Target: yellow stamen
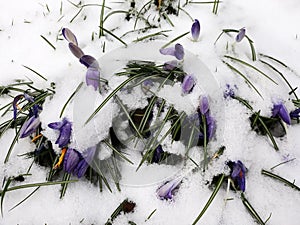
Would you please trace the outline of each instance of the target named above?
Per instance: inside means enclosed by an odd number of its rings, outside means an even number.
[[[66,148],[63,148],[61,154],[61,155],[58,162],[57,162],[53,168],[54,169],[55,169],[59,168],[63,161],[65,154],[67,150]]]
[[[159,10],[162,4],[162,0],[158,0],[158,8]]]
[[[36,136],[30,141],[34,142],[38,139],[44,135],[40,134]]]

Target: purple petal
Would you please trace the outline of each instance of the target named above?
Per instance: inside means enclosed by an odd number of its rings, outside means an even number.
[[[67,28],[63,28],[62,31],[62,33],[64,37],[69,43],[73,43],[74,45],[78,46],[77,38],[76,37],[72,32],[71,30]]]
[[[188,94],[188,93],[192,92],[192,90],[195,85],[195,83],[196,83],[194,78],[193,75],[187,75],[184,77],[181,87],[182,85],[182,90],[184,94]]]
[[[238,42],[243,41],[241,40],[245,37],[246,29],[245,28],[241,28],[239,31],[239,32],[236,37],[236,42]]]
[[[162,155],[164,152],[161,145],[160,145],[155,149],[154,154],[152,160],[151,164],[152,163],[159,163],[161,159]]]
[[[178,177],[178,178],[175,179],[167,182],[165,184],[158,188],[157,193],[157,194],[160,198],[161,199],[172,199],[173,197],[173,192],[178,186],[181,183],[182,179]]]
[[[291,112],[290,113],[290,117],[296,119],[300,117],[300,108],[299,108],[295,110]]]
[[[180,44],[176,44],[175,47],[175,56],[178,60],[182,60],[184,57],[184,49],[182,45]]]
[[[81,63],[87,67],[88,68],[92,67],[93,68],[97,68],[98,70],[99,66],[99,65],[96,59],[93,57],[89,55],[83,55],[80,59],[80,63]]]
[[[90,67],[87,69],[86,76],[86,83],[89,87],[89,85],[93,86],[96,91],[99,87],[100,83],[99,84],[100,78],[100,71],[96,68]]]
[[[232,98],[235,97],[235,91],[236,87],[235,89],[233,88],[228,84],[226,84],[226,88],[223,94],[223,97],[226,99],[230,97]]]
[[[208,97],[204,95],[205,96],[201,96],[200,101],[199,109],[202,115],[204,115],[208,112],[209,108],[209,106]]]
[[[81,178],[85,173],[88,167],[92,161],[94,157],[96,150],[96,146],[88,148],[85,152],[82,153],[82,157],[77,166],[74,170],[73,173],[75,176],[76,174],[78,178]]]
[[[71,123],[67,122],[69,123],[65,123],[60,129],[60,133],[58,139],[57,138],[56,144],[58,144],[60,148],[62,148],[66,146],[67,146],[70,141],[71,133],[72,129],[71,127]]]
[[[55,130],[58,130],[62,127],[63,123],[64,122],[55,122],[48,124],[48,127]]]
[[[68,173],[72,173],[75,168],[76,168],[80,158],[79,152],[76,151],[76,150],[69,148],[68,148],[64,157],[64,161],[63,166],[64,170]]]
[[[282,101],[278,100],[278,103],[276,103],[273,105],[272,112],[272,117],[276,117],[277,116],[283,120],[283,121],[289,125],[291,124],[291,119],[288,111],[284,104],[283,105]]]
[[[207,131],[208,140],[212,140],[210,139],[214,136],[216,129],[216,122],[214,118],[208,115],[207,117],[206,115]]]
[[[231,176],[232,179],[238,183],[238,186],[240,190],[244,192],[245,190],[245,184],[246,182],[245,177],[246,169],[243,163],[239,160],[237,162],[233,162],[233,166]]]
[[[84,54],[84,52],[76,45],[70,42],[69,44],[69,48],[73,55],[78,58],[80,59]]]
[[[18,101],[24,97],[24,96],[22,93],[21,95],[17,95],[13,100],[12,107],[13,105],[13,117],[15,121],[17,114],[17,105]]]
[[[39,117],[31,116],[33,117],[31,117],[25,122],[23,124],[20,131],[20,138],[24,138],[30,135],[35,132],[39,125],[40,125],[40,121]]]
[[[174,47],[170,47],[168,48],[164,48],[159,50],[162,55],[168,55],[175,56],[175,48]]]
[[[288,111],[286,107],[284,107],[286,106],[282,104],[279,111],[279,116],[286,124],[291,125],[291,119]]]
[[[191,32],[192,36],[194,41],[197,41],[199,37],[200,33],[200,24],[198,20],[196,18],[193,24],[192,23]]]
[[[169,61],[165,63],[164,62],[163,69],[163,70],[168,71],[174,70],[174,69],[179,67],[179,64],[177,60],[171,60],[173,61]]]

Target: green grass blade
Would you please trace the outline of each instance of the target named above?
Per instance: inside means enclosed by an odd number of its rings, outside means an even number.
[[[293,183],[287,180],[286,179],[279,176],[275,174],[270,172],[263,169],[263,170],[260,172],[264,175],[268,176],[277,180],[287,185],[292,188],[297,189],[295,190],[300,191],[300,187],[297,186]]]
[[[243,78],[244,78],[245,81],[256,91],[259,96],[263,99],[262,95],[260,93],[257,89],[247,77],[237,69],[228,63],[224,61],[222,62],[225,63],[230,69],[238,74]]]
[[[119,14],[122,13],[127,14],[128,12],[129,11],[121,10],[117,10],[113,11],[107,14],[103,20],[104,23],[110,16],[111,16],[115,14]]]
[[[9,211],[11,211],[20,205],[33,195],[40,187],[38,187],[34,190],[27,196],[21,201],[11,208]]]
[[[251,68],[255,70],[264,76],[271,81],[277,85],[279,84],[275,81],[273,79],[263,72],[256,67],[244,61],[234,57],[227,55],[223,56],[225,57],[238,62]]]
[[[1,197],[0,208],[1,206],[1,214],[3,218],[3,204],[5,195],[8,190],[9,186],[11,182],[11,178],[9,177],[3,189],[0,193]]]
[[[32,69],[27,66],[23,65],[22,64],[23,67],[31,71],[46,81],[47,81],[47,79],[39,73]]]
[[[81,82],[77,87],[75,90],[64,105],[62,109],[59,117],[61,118],[65,109],[76,93],[79,91],[83,84],[83,82]]]
[[[42,35],[39,36],[45,41],[45,42],[49,44],[49,46],[53,48],[55,50],[56,50],[55,46],[45,37]]]
[[[107,140],[102,141],[115,153],[128,162],[133,165],[135,164],[129,159],[125,156],[119,151],[112,146]]]
[[[180,35],[173,39],[169,42],[161,47],[161,48],[165,48],[171,44],[185,36],[191,32],[188,32],[190,31],[186,32]]]
[[[289,87],[294,95],[297,100],[298,100],[298,96],[296,94],[294,90],[295,90],[288,81],[283,74],[283,73],[280,72],[280,71],[270,64],[260,59],[259,61],[270,67],[271,69],[278,73]]]
[[[265,222],[263,221],[255,210],[249,202],[245,197],[244,193],[241,193],[241,198],[244,205],[252,216],[256,219],[259,224],[264,225],[265,225]]]
[[[102,36],[104,36],[104,28],[103,30],[104,24],[104,14],[105,0],[103,0],[102,3],[101,11],[100,16],[99,31],[99,38]]]
[[[163,33],[165,32],[169,32],[172,30],[163,30],[165,31],[161,31],[151,34],[138,38],[132,42],[139,42],[149,38],[152,38],[158,36],[162,36],[167,37],[167,35]]]
[[[63,198],[65,194],[69,183],[68,182],[70,179],[71,175],[65,172],[63,176],[63,177],[62,181],[66,183],[62,183],[61,185],[62,187],[61,191],[60,198],[61,199]]]
[[[118,91],[120,90],[127,84],[133,80],[137,78],[142,76],[141,74],[137,74],[137,75],[130,77],[125,81],[118,86],[117,88],[112,91],[113,92],[109,94],[109,95],[96,109],[87,120],[85,123],[86,124],[91,121],[94,117],[103,107],[111,98],[115,96]]]
[[[120,38],[114,34],[110,31],[104,28],[105,27],[100,27],[101,29],[112,36],[123,44],[126,46],[124,47],[127,47],[127,43],[126,43]]]
[[[149,1],[144,5],[143,6],[139,11],[137,14],[136,19],[134,25],[134,30],[135,30],[137,23],[138,19],[139,19],[142,12],[144,8],[145,8],[150,4],[152,3],[152,0]]]
[[[222,184],[225,177],[225,174],[221,174],[223,175],[220,177],[214,190],[206,204],[200,213],[192,224],[193,225],[197,224],[197,223],[204,214],[212,202],[219,190]]]

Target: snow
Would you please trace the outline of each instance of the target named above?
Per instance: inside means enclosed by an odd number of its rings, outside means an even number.
[[[42,187],[23,203],[10,211],[12,207],[29,195],[34,189],[21,189],[6,193],[3,205],[3,216],[0,220],[0,225],[13,224],[104,224],[118,205],[127,198],[137,204],[133,213],[122,214],[115,219],[113,224],[127,224],[129,220],[139,224],[159,225],[164,224],[192,224],[213,192],[207,185],[215,175],[229,171],[225,164],[228,160],[241,160],[248,169],[246,176],[246,197],[264,221],[272,214],[267,224],[282,225],[297,225],[300,211],[300,192],[260,173],[262,169],[268,169],[288,159],[296,159],[276,168],[272,171],[299,186],[300,152],[300,124],[294,124],[287,127],[287,135],[276,140],[280,150],[275,151],[268,137],[258,135],[252,130],[248,119],[252,112],[235,100],[223,99],[222,95],[227,83],[238,87],[236,94],[248,100],[256,111],[261,110],[261,115],[270,116],[274,97],[282,100],[289,111],[295,109],[288,93],[290,89],[280,76],[259,61],[252,62],[249,44],[245,39],[239,43],[235,43],[235,33],[230,36],[225,34],[215,43],[218,36],[225,28],[239,29],[245,27],[246,33],[254,42],[256,52],[272,56],[287,64],[289,69],[274,63],[295,88],[300,84],[300,46],[298,25],[300,5],[297,0],[257,0],[247,1],[231,0],[220,3],[217,16],[212,13],[212,4],[187,4],[183,9],[201,23],[200,39],[195,43],[190,34],[176,41],[183,45],[186,52],[183,63],[183,70],[195,76],[197,84],[191,94],[183,95],[179,84],[165,86],[158,94],[180,111],[184,111],[189,115],[193,113],[198,105],[200,95],[205,94],[209,95],[211,115],[216,119],[217,127],[215,137],[208,143],[208,152],[210,156],[222,145],[227,147],[222,156],[210,162],[206,171],[193,171],[195,165],[188,160],[186,165],[143,165],[136,171],[144,145],[140,142],[137,146],[128,143],[127,157],[134,162],[134,166],[121,161],[122,172],[121,191],[116,190],[111,179],[112,194],[105,187],[103,192],[84,178],[75,183],[69,184],[64,198],[60,199],[60,185]],[[160,64],[175,58],[161,55],[158,50],[167,42],[190,30],[193,21],[181,10],[178,16],[170,15],[174,28],[164,19],[157,23],[157,8],[152,4],[147,16],[158,28],[144,32],[132,32],[121,39],[129,44],[127,48],[110,35],[98,39],[100,6],[86,6],[71,24],[70,22],[79,9],[66,0],[58,1],[43,0],[9,1],[0,0],[0,31],[1,85],[11,84],[16,79],[32,80],[37,88],[49,88],[54,81],[56,94],[45,102],[40,116],[44,135],[54,143],[58,134],[47,127],[47,123],[59,121],[62,107],[79,84],[84,82],[82,87],[62,114],[73,122],[72,142],[70,146],[82,151],[107,138],[109,126],[119,127],[118,136],[122,140],[128,138],[125,129],[129,123],[113,124],[113,119],[122,112],[117,103],[111,100],[95,117],[91,123],[83,125],[94,110],[125,78],[115,76],[115,72],[120,72],[129,60],[150,60]],[[241,224],[246,225],[257,224],[243,205],[238,192],[227,191],[225,183],[198,224],[223,225]],[[33,160],[21,155],[35,149],[29,139],[20,139],[15,146],[7,163],[3,163],[15,133],[11,128],[0,139],[0,181],[8,177],[26,173]],[[85,69],[71,53],[60,31],[64,27],[71,29],[77,37],[80,49],[99,60],[102,78],[109,80],[109,90],[100,94],[85,85]],[[134,17],[128,22],[123,14],[114,14],[105,21],[104,27],[119,36],[134,29]],[[175,176],[183,176],[182,183],[172,201],[161,201],[156,194],[157,188]],[[128,109],[147,106],[147,102],[139,85],[127,94],[125,89],[118,94]],[[13,182],[11,186],[26,183],[44,182],[49,170],[34,163],[24,183]],[[269,75],[278,85],[273,83],[254,70],[225,59],[223,55],[230,55],[250,63]],[[227,67],[221,60],[228,62],[247,75],[263,96],[263,99],[239,76]],[[171,145],[168,138],[162,148],[173,154],[184,155],[184,145],[179,142]],[[133,42],[139,38],[163,30],[171,30],[166,37],[161,36],[153,41]],[[105,1],[108,6],[115,10],[128,10],[131,1]],[[111,157],[111,150],[101,143],[96,157],[102,160]],[[203,151],[195,147],[190,149],[189,156],[197,162],[203,159]],[[0,108],[13,99],[7,95],[0,98]],[[28,66],[46,77],[46,82],[22,65]],[[136,1],[136,8],[140,9],[147,1]],[[1,118],[1,123],[11,118],[12,112]],[[144,28],[144,23],[139,19],[136,29]],[[55,51],[41,36],[46,38],[56,47]],[[101,4],[101,1],[90,0],[83,3]],[[225,203],[224,198],[234,198]],[[60,149],[55,145],[55,151],[59,153]],[[151,218],[146,218],[156,209]],[[171,126],[169,122],[164,130]],[[300,95],[298,88],[295,92]]]

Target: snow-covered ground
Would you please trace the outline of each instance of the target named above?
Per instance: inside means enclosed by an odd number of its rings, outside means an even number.
[[[213,190],[208,185],[214,176],[223,173],[227,175],[231,172],[225,162],[241,160],[247,168],[245,196],[264,222],[270,216],[266,224],[279,225],[299,225],[300,205],[300,191],[263,174],[260,170],[264,169],[290,181],[299,187],[300,181],[300,124],[287,125],[287,135],[275,139],[279,149],[275,150],[268,136],[259,135],[251,129],[249,118],[251,111],[234,99],[223,99],[223,92],[228,84],[237,86],[236,95],[250,101],[254,112],[260,111],[261,115],[271,117],[274,99],[281,99],[289,112],[296,109],[292,101],[295,97],[286,83],[279,74],[261,61],[267,62],[281,72],[294,88],[300,86],[300,32],[298,28],[300,19],[300,3],[296,0],[259,0],[245,1],[233,0],[220,2],[217,14],[212,13],[213,4],[199,4],[181,0],[179,15],[167,15],[173,25],[162,17],[158,23],[159,12],[152,1],[145,15],[149,23],[158,26],[145,32],[127,32],[144,28],[147,24],[141,19],[137,20],[136,27],[134,17],[127,21],[124,13],[113,14],[106,19],[103,26],[128,44],[128,48],[107,32],[99,39],[99,27],[102,1],[81,1],[81,6],[86,5],[74,19],[80,8],[74,6],[80,2],[40,0],[14,1],[0,0],[0,30],[1,86],[6,86],[18,79],[33,81],[33,85],[41,89],[49,88],[55,83],[55,94],[46,100],[40,115],[44,135],[54,143],[58,135],[46,125],[58,121],[63,106],[81,82],[85,82],[86,69],[71,53],[61,33],[62,28],[69,28],[76,35],[79,47],[87,54],[96,58],[100,64],[101,77],[109,81],[108,92],[100,94],[85,84],[64,111],[64,116],[71,120],[74,126],[70,146],[81,151],[96,144],[106,138],[113,119],[120,113],[116,100],[107,104],[96,116],[93,123],[83,124],[95,109],[125,78],[115,76],[126,64],[127,60],[149,60],[160,64],[174,58],[159,54],[159,48],[180,35],[190,31],[193,21],[188,15],[200,21],[201,28],[199,40],[193,41],[190,33],[171,44],[180,43],[186,52],[183,64],[184,71],[195,74],[196,84],[191,94],[185,95],[181,93],[180,83],[163,88],[158,94],[180,111],[184,109],[188,115],[199,105],[199,95],[209,95],[211,115],[216,119],[216,133],[207,146],[210,157],[221,146],[225,146],[227,150],[217,159],[212,160],[205,172],[192,170],[196,166],[188,159],[185,165],[170,166],[156,164],[144,165],[135,173],[141,157],[138,150],[126,156],[134,162],[134,167],[123,161],[119,192],[111,181],[112,194],[104,187],[101,193],[98,186],[90,183],[86,178],[80,178],[78,182],[69,184],[64,197],[60,198],[61,185],[43,186],[16,208],[9,210],[29,195],[35,188],[27,188],[6,192],[3,198],[3,215],[0,219],[0,225],[55,224],[104,224],[122,201],[127,198],[137,204],[133,212],[119,215],[112,224],[128,224],[128,220],[140,225],[145,224],[157,225],[164,224],[180,225],[192,224],[209,199]],[[50,168],[41,167],[22,154],[35,150],[29,138],[19,139],[12,151],[8,161],[4,162],[15,134],[15,129],[9,129],[0,138],[0,180],[4,187],[9,177],[30,173],[23,182],[13,181],[9,187],[26,184],[46,182]],[[198,224],[221,225],[244,225],[257,224],[243,203],[239,191],[226,190],[227,179]],[[182,182],[171,200],[162,200],[157,197],[156,189],[175,175],[182,177]],[[130,110],[146,106],[148,102],[138,97],[144,93],[138,89],[119,97]],[[214,43],[223,29],[238,29],[246,27],[246,34],[254,43],[257,60],[252,62],[250,46],[246,38],[239,42],[235,41],[236,33],[224,34]],[[114,1],[105,0],[104,16],[115,10],[129,11],[132,0]],[[180,155],[185,147],[180,143],[171,144],[167,139],[163,150]],[[223,56],[228,55],[247,62],[264,72],[275,81],[277,85],[252,68]],[[197,163],[203,159],[203,147],[195,147],[190,150],[190,157]],[[246,75],[260,93],[262,97],[240,76],[226,65],[223,61],[230,64]],[[12,101],[13,97],[21,93],[13,92],[1,96],[0,107]],[[110,156],[110,151],[101,146],[95,156],[102,159]],[[136,0],[134,9],[138,12],[148,1]],[[160,35],[136,42],[140,38],[163,30],[165,35]],[[1,123],[12,118],[13,113],[11,109],[0,119]],[[286,67],[262,55],[268,55],[285,63]],[[162,0],[162,4],[172,2],[177,10],[178,2]],[[25,67],[30,68],[45,77],[46,81]],[[117,124],[116,129],[122,129],[123,124]],[[54,145],[55,152],[60,153],[58,146]],[[131,148],[140,150],[139,145]],[[285,163],[271,170],[275,165]],[[147,219],[154,210],[153,216]],[[295,93],[300,95],[298,88]]]

